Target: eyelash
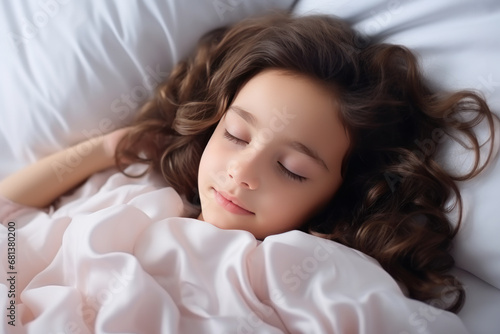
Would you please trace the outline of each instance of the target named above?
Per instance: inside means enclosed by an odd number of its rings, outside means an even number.
[[[302,182],[308,179],[304,177],[296,174],[290,171],[279,162],[278,163],[280,172],[284,175],[295,181]],[[224,132],[224,138],[225,138],[234,143],[238,145],[243,145],[248,144],[247,142],[239,138],[238,138],[231,134],[226,130]]]
[[[241,139],[236,137],[231,134],[226,130],[224,132],[224,137],[230,141],[236,143],[234,144],[242,145],[249,144],[246,141],[242,140]]]
[[[280,166],[279,170],[286,176],[293,180],[301,182],[305,181],[306,179],[305,177],[298,175],[290,171],[279,162],[278,161],[279,168]]]

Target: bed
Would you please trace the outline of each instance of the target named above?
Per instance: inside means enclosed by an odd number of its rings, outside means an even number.
[[[478,178],[460,184],[465,203],[464,220],[453,249],[456,260],[455,274],[464,282],[468,299],[457,316],[405,297],[395,282],[371,258],[341,245],[295,231],[266,238],[262,243],[243,231],[224,231],[191,218],[177,218],[190,210],[186,202],[154,175],[132,180],[111,169],[93,176],[74,192],[59,200],[58,207],[43,211],[19,207],[4,200],[0,201],[1,237],[0,332],[5,333],[415,333],[461,333],[488,334],[500,332],[500,228],[499,215],[500,163],[496,157]],[[123,1],[28,0],[0,3],[0,179],[47,154],[128,124],[139,106],[168,74],[173,65],[192,51],[198,38],[211,29],[274,10],[291,10],[297,15],[321,13],[339,16],[353,23],[363,35],[360,44],[371,39],[406,45],[417,53],[426,77],[440,90],[475,89],[483,94],[493,111],[500,116],[500,39],[500,5],[496,0],[390,1],[375,0],[368,2],[312,0],[163,0]],[[464,168],[471,158],[450,142],[439,155],[448,168]],[[56,172],[64,174],[78,161],[78,153]]]

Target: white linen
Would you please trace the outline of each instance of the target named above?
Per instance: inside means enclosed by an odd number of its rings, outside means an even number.
[[[158,84],[166,79],[174,65],[192,53],[199,38],[210,30],[233,23],[250,16],[261,15],[272,10],[287,10],[293,4],[293,0],[105,0],[25,0],[21,1],[0,1],[0,145],[1,149],[0,180],[22,167],[60,149],[97,135],[128,125],[138,107],[147,99]]]
[[[192,211],[173,190],[148,177],[130,180],[120,173],[109,170],[94,176],[73,194],[65,198],[58,208],[45,212],[20,206],[2,199],[0,213],[2,220],[0,246],[1,254],[6,254],[8,221],[16,224],[15,292],[16,296],[16,327],[9,326],[9,286],[4,280],[0,286],[0,306],[4,314],[0,327],[4,333],[305,333],[467,333],[458,316],[405,297],[396,283],[374,260],[359,252],[339,244],[296,231],[269,237],[261,242],[245,231],[223,230],[196,219],[177,217]],[[4,255],[1,260],[3,277],[8,277],[10,271]]]

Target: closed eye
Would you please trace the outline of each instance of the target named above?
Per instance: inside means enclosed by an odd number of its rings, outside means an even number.
[[[278,166],[281,173],[291,179],[295,181],[303,182],[303,181],[307,180],[307,178],[294,173],[289,170],[283,165],[278,160]],[[245,145],[249,143],[235,136],[230,133],[225,129],[224,132],[223,136],[228,140],[238,145]]]
[[[223,137],[234,143],[240,145],[244,145],[248,144],[247,142],[233,135],[226,130],[225,129]]]
[[[281,162],[278,162],[279,168],[280,171],[286,176],[293,180],[301,182],[302,182],[308,179],[307,178],[296,174],[287,169],[286,167],[281,164]]]

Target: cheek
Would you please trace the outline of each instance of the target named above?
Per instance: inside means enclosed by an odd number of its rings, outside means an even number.
[[[266,208],[263,212],[265,216],[265,220],[280,226],[295,225],[303,217],[305,212],[309,206],[307,194],[304,193],[299,190],[281,186],[278,184],[274,184],[269,187],[267,193],[259,193],[259,200],[262,205],[261,209]]]
[[[207,144],[201,158],[199,168],[198,176],[200,185],[222,176],[220,174],[224,172],[224,156],[223,151],[220,147],[220,143],[213,137]]]
[[[323,207],[331,198],[334,192],[331,188],[329,189],[315,187],[300,189],[284,189],[281,191],[278,187],[274,187],[272,195],[268,197],[266,210],[269,219],[276,222],[283,227],[296,228],[300,226],[310,217]]]
[[[270,212],[265,218],[265,224],[263,224],[264,228],[267,232],[267,234],[274,234],[286,232],[292,230],[299,228],[303,225],[306,220],[306,217],[303,211],[296,210],[296,207],[291,207],[281,206]]]

